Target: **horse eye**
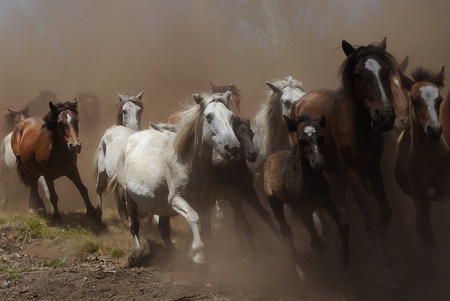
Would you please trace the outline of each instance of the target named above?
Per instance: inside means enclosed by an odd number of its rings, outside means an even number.
[[[212,114],[207,114],[205,117],[207,121],[207,122],[211,122],[213,118]]]

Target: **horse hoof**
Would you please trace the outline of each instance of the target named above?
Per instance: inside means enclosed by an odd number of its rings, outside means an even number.
[[[205,255],[204,256],[203,252],[198,252],[192,259],[194,263],[194,267],[197,268],[202,268],[206,265],[207,261]]]

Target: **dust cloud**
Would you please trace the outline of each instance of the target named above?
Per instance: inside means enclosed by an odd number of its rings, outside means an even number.
[[[345,56],[340,46],[343,39],[356,46],[379,42],[387,36],[387,50],[400,60],[409,55],[408,71],[420,65],[438,71],[443,66],[450,67],[449,21],[450,1],[444,0],[420,1],[370,1],[332,0],[310,1],[253,0],[215,1],[201,0],[183,1],[105,0],[87,1],[81,0],[59,1],[3,0],[0,6],[0,109],[22,109],[42,90],[53,90],[61,101],[71,100],[78,92],[93,91],[101,101],[100,122],[96,128],[79,128],[84,147],[79,157],[79,169],[92,201],[96,202],[94,182],[92,178],[92,157],[104,130],[115,123],[117,92],[136,94],[144,90],[143,101],[145,105],[141,124],[144,129],[149,121],[162,122],[194,93],[210,90],[209,82],[223,86],[233,81],[242,92],[241,114],[252,119],[267,87],[264,82],[291,76],[303,82],[306,89],[338,88],[337,71]],[[314,300],[387,300],[394,295],[394,300],[439,300],[450,291],[442,282],[448,275],[450,242],[448,233],[450,208],[448,202],[433,204],[432,218],[437,240],[441,248],[440,267],[434,272],[420,269],[418,238],[414,228],[414,212],[411,200],[400,192],[392,175],[395,149],[388,145],[389,151],[382,160],[388,195],[394,210],[394,218],[387,247],[390,262],[405,289],[392,295],[381,295],[374,287],[378,286],[376,260],[357,208],[353,212],[351,247],[351,265],[348,272],[331,276],[319,269],[307,243],[302,242],[315,282],[305,289]],[[65,178],[55,182],[62,209],[83,208],[82,198]],[[257,218],[253,216],[256,246],[277,244]],[[14,193],[23,194],[21,206],[26,207],[27,192],[20,185]],[[305,240],[309,239],[299,224],[295,231]],[[256,278],[262,287],[270,277]],[[106,203],[112,206],[113,201],[110,195]],[[441,95],[448,95],[445,88]]]

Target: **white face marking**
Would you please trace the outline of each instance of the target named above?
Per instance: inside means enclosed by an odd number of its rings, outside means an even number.
[[[307,126],[306,128],[305,126],[304,132],[310,137],[316,132],[315,128],[311,126]]]
[[[379,77],[379,71],[381,68],[381,67],[378,62],[374,59],[368,59],[365,64],[365,68],[373,73],[374,73],[376,79],[381,93],[382,99],[383,102],[385,106],[389,106],[389,103]]]
[[[67,114],[67,123],[70,124],[71,122],[72,117],[71,116],[70,114]]]
[[[424,86],[420,88],[422,98],[424,99],[427,106],[428,111],[430,115],[430,117],[433,122],[437,122],[438,118],[435,106],[437,98],[439,94],[438,90],[436,87],[428,86]]]

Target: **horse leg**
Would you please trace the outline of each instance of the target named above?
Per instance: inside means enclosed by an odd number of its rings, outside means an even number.
[[[416,213],[416,220],[415,225],[419,235],[421,239],[422,246],[425,253],[429,253],[437,250],[437,245],[434,236],[433,231],[431,227],[430,212],[431,201],[426,190],[419,190],[420,188],[416,188],[412,187],[412,196],[414,201]]]
[[[347,266],[349,265],[349,259],[350,255],[349,244],[350,226],[348,222],[342,217],[333,199],[329,196],[324,199],[323,204],[323,208],[337,224],[338,228],[341,238],[342,243],[341,250],[341,261],[342,265]]]
[[[303,224],[308,231],[309,232],[311,241],[310,242],[312,249],[321,260],[325,260],[326,263],[331,263],[331,257],[329,253],[327,245],[323,242],[316,229],[314,223],[312,215],[313,215],[313,211],[305,210],[300,212],[300,218]]]
[[[345,169],[341,169],[336,175],[333,180],[330,181],[330,192],[335,202],[341,213],[345,218],[346,220],[350,220],[350,212],[347,205],[346,200],[347,189],[348,183],[348,171]]]
[[[158,216],[158,229],[160,233],[160,235],[165,244],[167,251],[172,254],[175,249],[174,245],[171,239],[170,217],[160,216]],[[149,217],[149,221],[151,224],[151,217]]]
[[[88,195],[88,191],[87,189],[82,182],[77,167],[70,172],[66,176],[72,181],[79,191],[84,201],[87,211],[87,217],[89,221],[93,223],[97,223],[101,222],[101,217],[97,215],[96,211],[91,203]]]
[[[381,273],[381,281],[384,282],[391,281],[393,277],[392,272],[388,266],[386,258],[382,247],[381,238],[380,228],[379,223],[374,213],[371,209],[369,205],[369,200],[367,196],[367,192],[365,189],[365,178],[361,175],[357,175],[355,171],[349,169],[349,183],[352,190],[354,194],[365,221],[366,229],[368,233],[369,237],[374,245],[375,249],[377,253],[380,265]]]
[[[102,197],[104,192],[107,188],[108,180],[108,176],[106,171],[105,162],[104,148],[100,148],[97,153],[97,171],[96,186],[96,190],[98,202],[96,210],[100,218],[102,215]]]
[[[253,239],[253,228],[249,223],[243,211],[242,204],[242,200],[237,199],[229,200],[230,206],[233,212],[233,227],[236,234],[243,250],[247,249],[246,248],[246,242],[250,248],[254,253],[255,249]]]
[[[304,272],[300,269],[300,262],[297,250],[294,245],[293,240],[293,236],[292,231],[290,227],[287,223],[284,214],[283,206],[284,208],[284,203],[272,196],[269,196],[267,199],[272,210],[280,226],[280,230],[281,234],[287,243],[289,248],[291,252],[292,259],[295,264],[295,268],[298,275],[300,281],[305,280],[305,276]]]
[[[49,190],[45,181],[45,179],[43,176],[39,177],[38,182],[38,183],[41,187],[42,188],[47,199],[48,200],[50,200],[50,194]]]
[[[222,226],[223,222],[224,214],[219,204],[219,200],[216,200],[215,205],[215,212],[216,210],[215,219],[216,217],[215,227],[216,229],[220,229]]]
[[[61,217],[60,213],[58,209],[58,197],[55,190],[54,184],[54,180],[51,178],[47,178],[45,180],[47,184],[48,190],[49,188],[50,197],[50,201],[52,205],[53,209],[53,213],[52,222],[56,224],[57,225],[61,224]]]
[[[313,217],[314,224],[316,229],[324,241],[327,242],[332,243],[333,241],[332,237],[331,230],[327,222],[324,214],[321,208],[317,208],[313,213],[312,217]]]
[[[193,262],[196,264],[202,265],[206,263],[206,258],[203,251],[204,247],[203,243],[201,239],[200,231],[199,227],[200,219],[198,213],[179,195],[175,195],[170,203],[170,204],[175,211],[186,219],[190,226],[193,234],[193,240],[191,248],[190,255],[193,259]]]
[[[135,203],[128,194],[129,193],[125,193],[125,202],[127,211],[129,215],[130,221],[130,230],[131,234],[135,240],[136,248],[139,249],[141,248],[141,245],[139,237],[139,230],[138,211],[138,207],[136,203]]]
[[[381,169],[379,163],[377,165],[370,169],[368,173],[367,177],[370,183],[376,200],[378,205],[379,213],[379,217],[381,229],[381,234],[386,237],[388,230],[392,217],[392,210],[389,203],[387,198],[382,175]]]

